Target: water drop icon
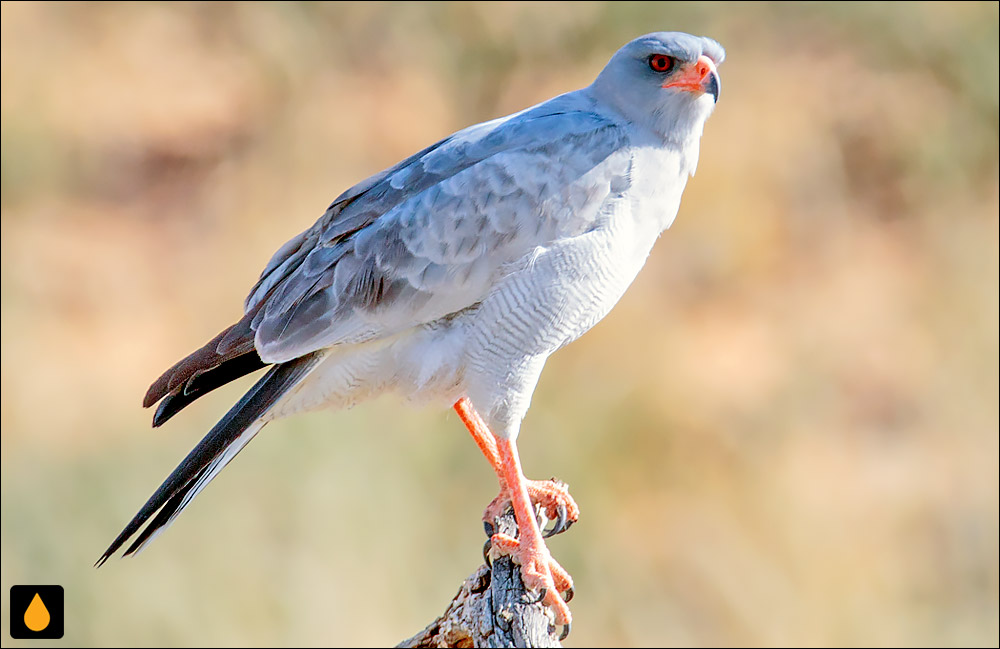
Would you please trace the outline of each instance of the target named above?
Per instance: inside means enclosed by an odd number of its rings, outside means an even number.
[[[45,629],[50,624],[50,614],[48,610],[45,606],[38,593],[36,593],[31,601],[24,614],[24,621],[26,626],[32,631],[39,632]]]

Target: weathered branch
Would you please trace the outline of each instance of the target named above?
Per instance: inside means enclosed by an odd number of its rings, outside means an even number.
[[[422,631],[396,646],[411,648],[470,647],[561,647],[558,636],[562,628],[554,627],[552,612],[539,601],[539,594],[526,591],[521,579],[520,568],[507,555],[493,560],[492,569],[482,564],[463,584],[443,614]],[[498,531],[516,537],[517,526],[513,513],[509,511],[496,521]]]

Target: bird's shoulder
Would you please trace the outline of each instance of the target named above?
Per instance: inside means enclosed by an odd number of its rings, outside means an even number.
[[[330,243],[348,236],[369,224],[375,219],[448,178],[506,152],[529,151],[535,154],[556,153],[557,145],[568,139],[600,139],[620,145],[628,136],[627,129],[613,116],[602,113],[586,93],[577,91],[562,95],[522,111],[464,128],[397,163],[361,181],[339,195],[312,226],[289,241],[273,255],[246,300],[247,309],[257,303],[269,289],[267,279],[279,266],[294,259],[304,246]]]
[[[253,311],[257,346],[264,356],[281,360],[336,343],[366,340],[448,315],[481,300],[497,267],[543,243],[557,230],[578,227],[567,221],[587,213],[581,206],[601,201],[609,186],[607,177],[624,174],[615,154],[627,146],[628,132],[617,119],[600,112],[586,94],[570,93],[512,115],[466,128],[354,186],[337,198],[315,224],[276,252],[246,301],[247,313]]]

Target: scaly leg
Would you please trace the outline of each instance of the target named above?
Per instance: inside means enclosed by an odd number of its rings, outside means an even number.
[[[482,519],[492,527],[494,519],[498,518],[512,502],[511,494],[502,464],[495,437],[467,398],[463,398],[454,404],[455,409],[484,455],[497,474],[500,484],[500,494],[487,506]],[[531,502],[542,507],[548,519],[555,522],[552,528],[544,532],[544,539],[565,531],[578,520],[579,508],[570,494],[566,484],[556,480],[527,480],[522,477],[527,488]]]
[[[512,505],[518,525],[519,539],[495,533],[492,538],[493,547],[499,552],[512,555],[521,566],[522,577],[526,588],[544,591],[544,602],[554,610],[557,624],[570,625],[571,612],[559,593],[572,591],[572,579],[550,555],[535,517],[532,498],[529,492],[529,482],[523,476],[514,440],[496,439],[468,400],[463,398],[454,406],[482,451],[496,471],[501,484],[501,494],[487,509],[488,516],[501,498]],[[547,502],[540,500],[538,504],[557,513],[560,505],[569,510],[566,500],[572,505],[572,520],[576,520],[578,509],[562,483],[553,488],[549,483],[542,483],[550,486],[537,490],[539,494],[551,500]],[[486,521],[492,525],[492,518]]]

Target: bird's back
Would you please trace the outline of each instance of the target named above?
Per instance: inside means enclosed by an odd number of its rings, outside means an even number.
[[[454,314],[481,301],[496,283],[506,265],[555,240],[584,231],[595,218],[595,209],[611,191],[603,177],[608,161],[628,143],[619,124],[591,110],[584,97],[571,93],[513,116],[465,129],[341,196],[314,226],[277,253],[248,299],[246,308],[257,312],[251,324],[257,348],[265,361],[279,362],[328,347],[376,340]]]

